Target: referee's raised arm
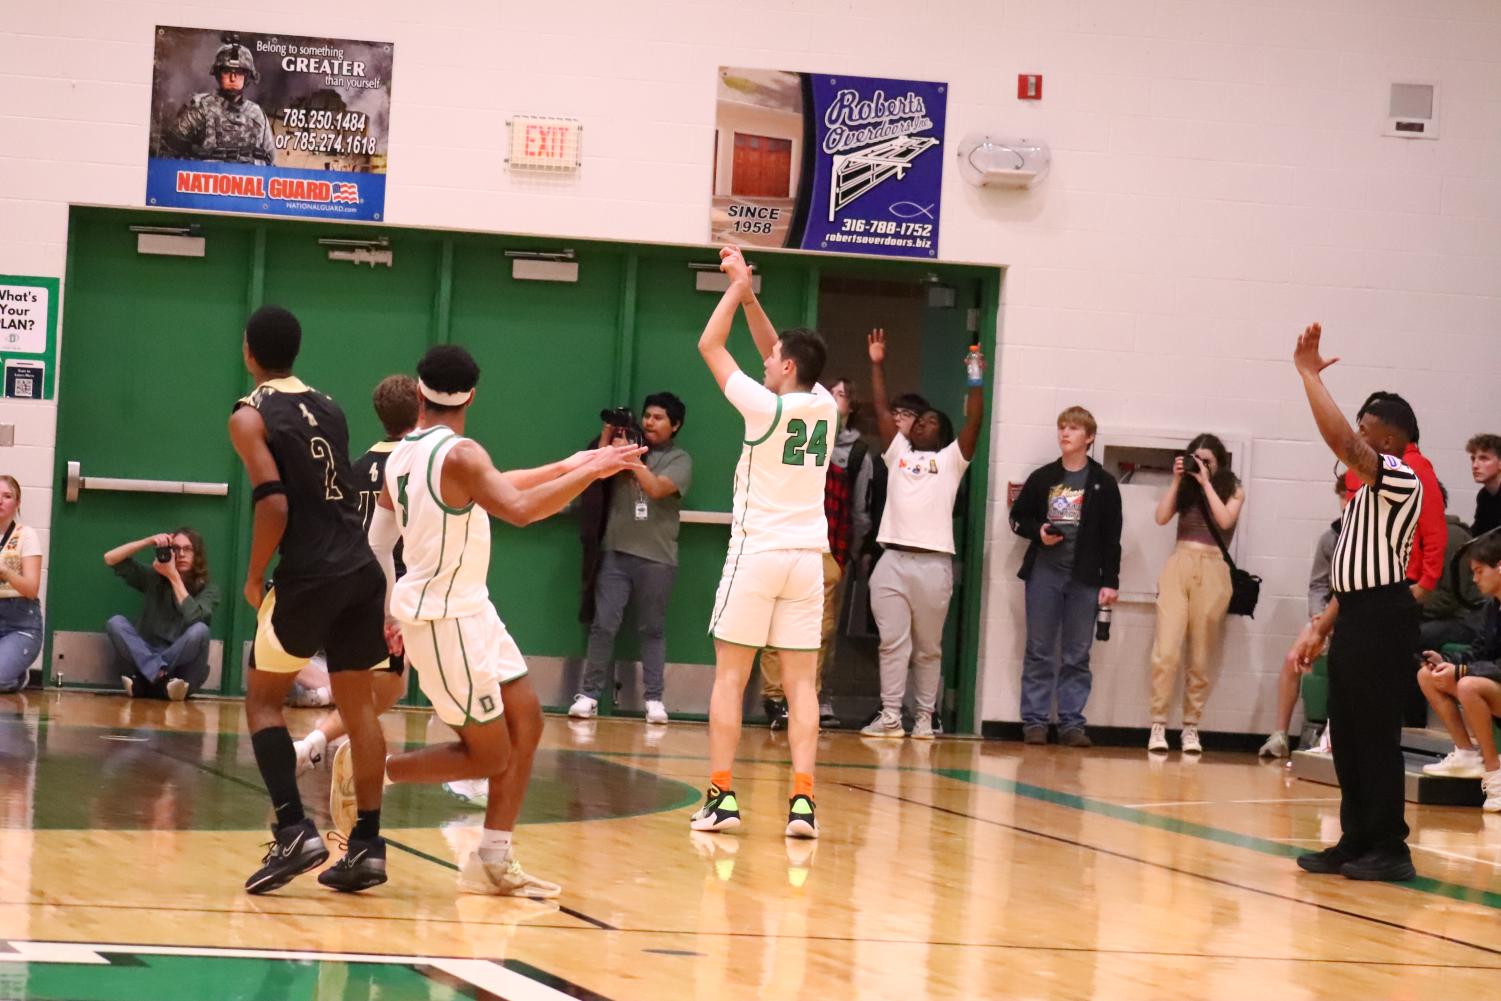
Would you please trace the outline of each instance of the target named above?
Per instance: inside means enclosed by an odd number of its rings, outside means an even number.
[[[1321,354],[1321,325],[1315,321],[1299,336],[1294,354],[1294,362],[1301,378],[1319,431],[1337,458],[1355,472],[1368,485],[1375,485],[1379,472],[1380,460],[1376,451],[1363,440],[1343,415],[1321,378],[1322,371],[1339,361],[1339,357],[1324,359]]]

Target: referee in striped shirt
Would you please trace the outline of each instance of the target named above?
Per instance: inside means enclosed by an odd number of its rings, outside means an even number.
[[[1299,856],[1298,865],[1309,873],[1340,874],[1350,879],[1396,881],[1415,878],[1404,819],[1405,766],[1401,748],[1404,701],[1418,643],[1420,612],[1406,573],[1422,499],[1422,486],[1413,470],[1395,456],[1381,454],[1375,445],[1410,411],[1401,401],[1380,400],[1366,410],[1353,430],[1321,380],[1321,371],[1339,360],[1322,358],[1320,324],[1313,324],[1299,337],[1294,360],[1321,435],[1337,457],[1364,482],[1345,510],[1331,564],[1332,599],[1327,609],[1305,628],[1293,651],[1305,670],[1328,641],[1329,715],[1335,769],[1341,789],[1341,840],[1332,847]]]

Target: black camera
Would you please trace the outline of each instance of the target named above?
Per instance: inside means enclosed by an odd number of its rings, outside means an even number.
[[[1189,453],[1185,453],[1182,457],[1183,467],[1184,474],[1195,475],[1199,472],[1200,466],[1200,462],[1196,455]]]
[[[173,556],[172,547],[169,545],[159,545],[155,547],[155,558],[156,562],[165,563],[171,561]]]
[[[644,443],[643,433],[630,408],[623,407],[608,408],[600,410],[600,418],[602,422],[612,428],[623,430],[631,443],[639,445]]]

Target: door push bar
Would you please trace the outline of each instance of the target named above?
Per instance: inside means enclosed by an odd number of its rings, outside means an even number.
[[[81,473],[81,462],[69,461],[67,465],[65,500],[70,503],[77,502],[80,494],[84,489],[113,491],[206,496],[228,496],[228,483],[158,480],[134,479],[90,476],[85,478]]]

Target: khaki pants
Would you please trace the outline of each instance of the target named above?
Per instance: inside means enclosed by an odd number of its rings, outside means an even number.
[[[842,603],[843,570],[830,553],[823,553],[823,611],[821,629],[821,642],[818,654],[814,688],[823,696],[822,680],[825,664],[834,649],[839,609]],[[784,700],[779,652],[773,649],[766,649],[761,652],[762,693],[764,698]]]
[[[1188,658],[1185,671],[1183,725],[1198,725],[1210,690],[1209,667],[1232,593],[1229,569],[1218,549],[1181,541],[1171,554],[1159,578],[1155,638],[1151,663],[1151,718],[1154,723],[1166,723],[1185,638],[1188,646]]]

